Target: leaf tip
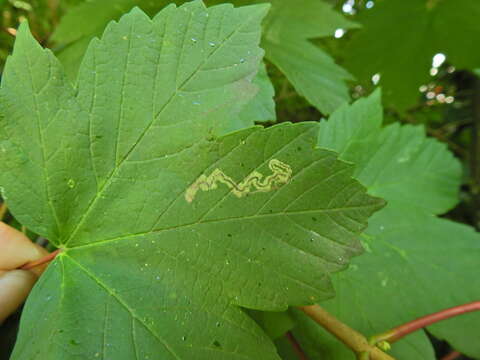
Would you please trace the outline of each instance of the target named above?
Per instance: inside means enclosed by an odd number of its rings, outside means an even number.
[[[255,8],[257,11],[258,16],[262,19],[265,17],[270,10],[271,8],[271,4],[269,3],[259,3],[261,4],[250,5],[245,7]]]
[[[31,39],[35,40],[32,35],[30,30],[29,23],[27,19],[24,19],[20,24],[18,28],[18,30],[16,34],[16,39],[15,44],[19,41],[26,40],[31,40]]]
[[[134,14],[145,14],[142,9],[141,10],[139,6],[134,6],[130,11],[129,13]]]

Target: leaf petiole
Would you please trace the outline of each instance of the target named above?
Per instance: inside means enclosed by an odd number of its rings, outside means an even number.
[[[308,316],[324,328],[357,354],[357,357],[361,360],[394,360],[394,358],[384,352],[379,348],[369,343],[365,337],[361,334],[336,318],[318,305],[312,305],[298,308],[301,310]]]
[[[480,310],[480,301],[475,301],[469,303],[445,309],[438,312],[421,317],[396,327],[386,332],[372,336],[369,340],[370,345],[374,345],[377,346],[385,342],[393,343],[407,335],[420,329],[440,321],[466,313]]]
[[[38,266],[49,262],[55,258],[62,250],[61,249],[57,249],[44,257],[40,259],[35,261],[29,262],[20,267],[19,269],[24,270],[28,270]]]

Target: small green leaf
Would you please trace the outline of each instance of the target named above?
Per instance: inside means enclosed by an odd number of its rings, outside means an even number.
[[[367,98],[362,98],[353,103],[352,105],[344,104],[329,117],[328,124],[324,118],[320,124],[320,130],[318,140],[318,146],[333,149],[341,154],[348,153],[352,153],[351,149],[357,143],[369,138],[375,138],[381,130],[381,126],[383,119],[383,110],[381,104],[381,93],[378,89],[372,95]]]

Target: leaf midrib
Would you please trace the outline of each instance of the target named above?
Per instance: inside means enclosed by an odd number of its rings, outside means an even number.
[[[128,235],[119,237],[71,247],[68,249],[78,249],[103,245],[103,244],[115,242],[152,234],[158,234],[164,232],[206,224],[211,223],[216,223],[243,220],[251,220],[257,218],[263,218],[279,216],[300,215],[307,214],[340,212],[346,210],[357,210],[373,208],[378,208],[378,204],[369,204],[362,206],[356,206],[326,209],[304,210],[302,211],[280,212],[268,214],[257,214],[249,216],[243,216],[220,219],[207,220],[200,222],[196,222],[185,224],[177,225],[162,229],[138,233]]]

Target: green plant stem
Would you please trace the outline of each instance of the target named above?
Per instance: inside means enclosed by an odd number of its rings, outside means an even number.
[[[348,347],[357,354],[360,359],[379,360],[394,360],[394,358],[390,356],[375,346],[370,344],[364,336],[339,320],[318,305],[313,305],[309,306],[299,307],[303,312],[337,338]]]
[[[3,220],[6,214],[8,209],[6,204],[4,201],[1,205],[0,203],[0,221],[4,221]]]
[[[291,331],[289,331],[285,333],[285,336],[292,346],[292,347],[300,360],[308,360],[308,359],[300,344],[298,342],[295,337]]]
[[[385,342],[392,343],[415,331],[440,321],[469,312],[480,310],[480,301],[477,301],[465,304],[446,309],[438,312],[421,317],[394,328],[384,333],[373,336],[370,339],[370,344],[375,345],[381,342]]]

